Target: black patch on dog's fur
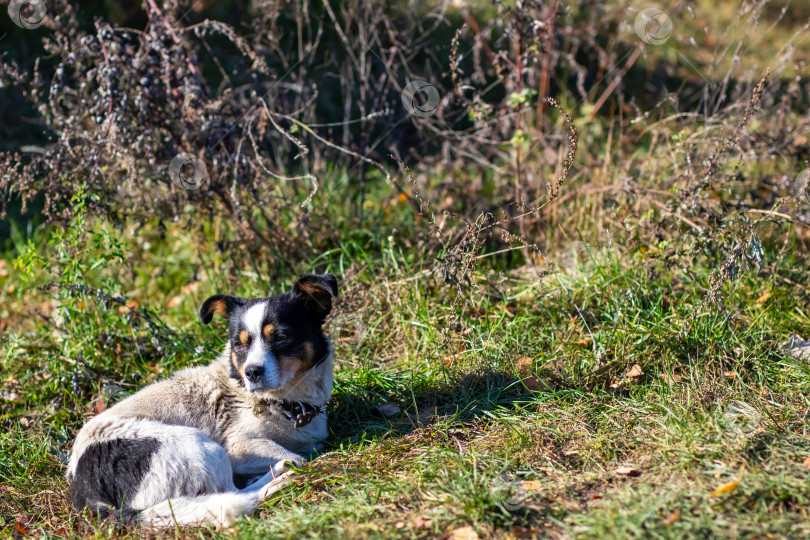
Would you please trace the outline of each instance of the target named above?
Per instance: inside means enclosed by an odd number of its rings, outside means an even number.
[[[125,507],[135,495],[143,479],[150,467],[152,457],[161,446],[157,438],[146,437],[137,439],[117,439],[92,443],[84,451],[78,461],[75,476],[70,483],[70,497],[77,511],[87,507],[106,518],[113,510]]]

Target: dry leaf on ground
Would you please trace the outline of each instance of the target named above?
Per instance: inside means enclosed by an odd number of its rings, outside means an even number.
[[[710,497],[713,497],[733,491],[738,485],[742,478],[745,468],[745,464],[743,464],[740,470],[739,476],[734,480],[727,483],[721,486],[715,490],[710,494]]]
[[[410,527],[414,529],[419,529],[428,528],[431,523],[430,521],[421,516],[417,515],[412,518],[409,523]]]
[[[763,303],[767,301],[771,296],[771,294],[770,292],[766,292],[755,301],[758,303]]]
[[[633,379],[641,377],[644,373],[642,369],[638,364],[634,364],[626,374],[626,377],[629,378]]]
[[[434,412],[431,410],[420,410],[418,413],[418,420],[420,424],[425,425],[431,422],[434,416]]]
[[[797,335],[791,335],[788,341],[781,343],[779,347],[782,350],[788,351],[793,358],[810,361],[810,340],[805,340]]]
[[[532,366],[532,358],[525,356],[518,356],[513,359],[514,362],[519,374],[523,376],[528,375]]]
[[[614,471],[616,475],[628,476],[633,477],[641,475],[641,471],[636,468],[632,466],[621,466]]]
[[[460,359],[463,355],[467,353],[469,351],[461,351],[461,352],[449,355],[443,358],[442,362],[448,367],[452,365],[456,360]]]
[[[681,516],[682,515],[680,510],[675,510],[663,523],[668,526],[674,524]]]
[[[478,540],[479,536],[473,527],[469,526],[465,526],[456,529],[450,532],[447,536],[448,540]]]
[[[545,386],[539,378],[533,375],[531,375],[522,379],[522,382],[528,390],[532,391],[536,391],[545,389]]]
[[[377,407],[378,411],[386,417],[389,417],[397,414],[401,412],[400,407],[391,403],[384,403]]]

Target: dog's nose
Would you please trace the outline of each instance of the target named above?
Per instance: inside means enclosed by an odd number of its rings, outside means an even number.
[[[253,365],[245,367],[245,375],[248,380],[253,383],[260,382],[264,375],[265,369],[262,365]]]

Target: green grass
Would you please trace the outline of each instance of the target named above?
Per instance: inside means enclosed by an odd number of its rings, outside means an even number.
[[[434,537],[468,525],[481,536],[672,537],[801,537],[809,533],[810,487],[803,461],[810,456],[805,420],[810,367],[778,350],[777,343],[810,327],[801,297],[780,286],[774,277],[792,264],[790,259],[768,260],[770,272],[746,273],[729,291],[725,309],[704,309],[685,331],[685,323],[703,299],[703,291],[672,273],[650,276],[639,253],[593,267],[587,276],[550,275],[540,279],[519,269],[504,272],[500,299],[473,292],[459,326],[442,333],[451,319],[453,290],[423,271],[412,254],[398,253],[379,238],[380,252],[364,251],[357,242],[334,249],[315,266],[339,273],[342,288],[335,319],[351,315],[364,332],[362,342],[328,324],[338,345],[335,393],[329,406],[332,435],[322,455],[299,473],[297,482],[261,505],[261,512],[229,530],[204,533],[296,538],[367,537]],[[60,245],[67,249],[61,273],[32,264],[27,274],[3,281],[6,316],[20,312],[19,329],[2,346],[4,434],[0,435],[0,514],[6,535],[21,527],[39,534],[112,535],[116,529],[70,510],[63,466],[71,440],[100,396],[108,404],[183,366],[204,363],[215,356],[224,339],[223,325],[201,326],[195,317],[198,304],[238,276],[237,294],[260,295],[284,290],[284,282],[268,287],[258,273],[242,270],[212,271],[228,264],[214,250],[183,242],[181,228],[170,228],[164,240],[148,237],[150,251],[133,260],[131,253],[143,247],[144,237],[121,239],[117,253],[106,244],[112,229],[97,223],[84,235],[74,228],[55,233],[48,248],[17,248],[22,266],[42,255],[58,261]],[[127,297],[140,305],[135,326],[121,306],[106,307],[92,295],[33,289],[33,285],[50,281],[87,283],[112,293],[137,291]],[[735,428],[737,402],[751,405],[757,416]],[[382,403],[395,403],[403,412],[387,418],[377,410]],[[739,477],[739,484],[730,492],[712,497],[713,490]],[[198,277],[177,302],[171,298]],[[634,475],[617,474],[619,467],[633,467]],[[644,373],[626,376],[634,364]],[[43,245],[43,232],[30,245]],[[32,314],[49,309],[40,321]]]
[[[217,356],[226,338],[223,322],[202,326],[196,310],[212,293],[263,296],[287,290],[301,273],[330,270],[339,277],[340,295],[327,327],[337,350],[334,394],[328,406],[331,434],[321,455],[297,473],[296,481],[263,503],[259,512],[227,530],[190,529],[161,533],[175,537],[366,538],[436,538],[464,528],[491,538],[807,538],[810,534],[810,440],[808,429],[810,364],[779,348],[793,333],[810,339],[808,252],[807,200],[796,203],[793,181],[808,166],[806,143],[806,110],[782,109],[780,103],[799,81],[778,80],[734,148],[722,156],[715,184],[690,203],[683,194],[685,170],[694,169],[698,181],[705,162],[733,132],[749,96],[708,118],[663,99],[647,117],[629,97],[620,116],[587,116],[610,78],[595,86],[588,101],[569,93],[558,97],[577,125],[580,149],[561,197],[526,224],[530,240],[544,248],[532,267],[514,243],[490,236],[472,256],[481,257],[463,289],[442,276],[445,258],[464,232],[462,221],[446,219],[445,238],[372,167],[360,195],[359,171],[329,165],[305,223],[295,204],[307,198],[307,187],[280,182],[267,190],[285,202],[274,224],[254,215],[256,228],[271,239],[275,227],[306,227],[309,260],[281,261],[243,244],[232,219],[198,214],[190,203],[174,222],[111,223],[88,216],[85,194],[75,197],[73,222],[46,227],[12,223],[12,237],[0,247],[0,536],[103,538],[146,533],[122,530],[71,509],[64,472],[73,437],[90,415],[184,366],[205,364]],[[645,74],[664,68],[700,87],[693,63],[718,88],[742,37],[740,71],[770,66],[808,8],[803,0],[784,22],[754,27],[729,6],[703,2],[694,18],[685,5],[671,10],[676,32],[664,46],[646,48],[622,85],[649,84]],[[409,188],[422,190],[435,212],[501,211],[511,202],[513,183],[508,162],[497,174],[469,163],[437,178],[425,173]],[[554,111],[544,125],[523,126],[528,138],[522,163],[527,194],[558,174],[566,150],[542,147],[549,128],[566,141],[564,119]],[[761,267],[739,268],[737,279],[724,283],[722,304],[704,304],[712,276],[740,238],[741,225],[770,217],[755,227],[765,252]],[[573,241],[593,245],[577,263],[570,256]],[[796,56],[806,57],[806,32],[795,38]],[[379,406],[395,404],[401,412],[384,417]],[[695,34],[698,44],[689,49],[682,38]],[[790,101],[795,109],[806,108],[806,97]],[[685,66],[679,50],[695,61]]]

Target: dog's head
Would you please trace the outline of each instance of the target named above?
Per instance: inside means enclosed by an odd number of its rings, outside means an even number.
[[[282,388],[325,360],[330,354],[329,342],[323,331],[323,324],[332,307],[332,298],[338,294],[336,277],[331,274],[302,276],[295,284],[292,291],[266,298],[248,299],[224,295],[215,295],[205,301],[200,311],[202,323],[208,324],[216,313],[228,318],[230,351],[234,376],[241,380],[249,393],[258,395]]]

